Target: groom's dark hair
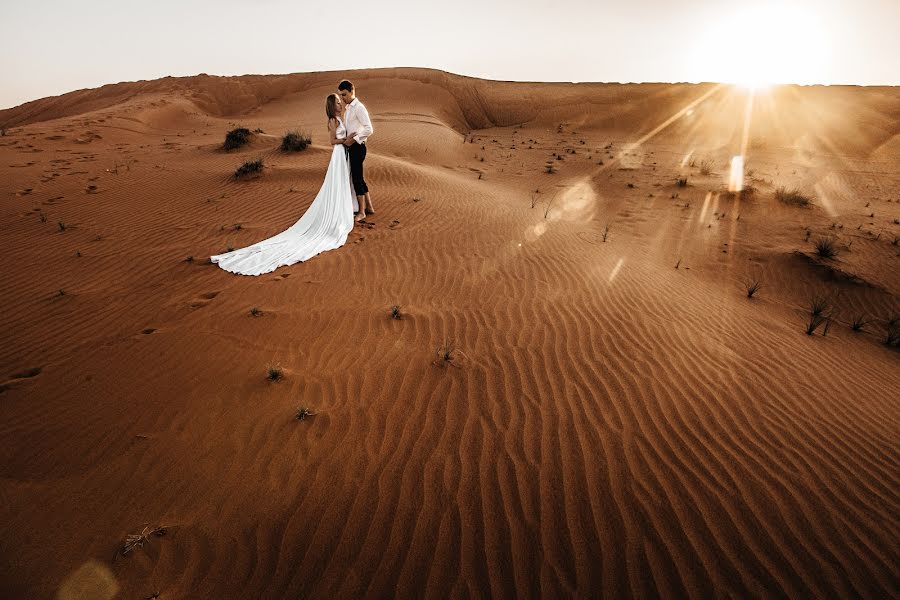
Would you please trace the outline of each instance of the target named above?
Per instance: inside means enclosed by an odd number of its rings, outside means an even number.
[[[338,88],[338,90],[352,92],[354,88],[353,84],[349,81],[347,80],[343,80],[339,83]]]

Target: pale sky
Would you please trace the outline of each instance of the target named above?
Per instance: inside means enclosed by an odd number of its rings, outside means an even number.
[[[298,0],[81,0],[2,0],[0,107],[6,108],[34,99],[116,82],[205,73],[217,75],[266,74],[397,66],[429,67],[487,79],[542,81],[726,81],[765,80],[776,82],[877,85],[900,85],[900,0],[617,0],[519,1],[459,0],[444,3],[415,0],[363,0],[342,3]]]

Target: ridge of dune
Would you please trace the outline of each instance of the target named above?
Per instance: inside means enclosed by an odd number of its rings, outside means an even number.
[[[52,597],[65,585],[103,584],[113,597],[319,597],[622,596],[888,597],[897,595],[900,431],[900,353],[884,344],[885,319],[900,308],[900,143],[900,89],[784,87],[754,106],[745,194],[727,192],[728,163],[741,141],[746,101],[715,85],[495,83],[419,68],[351,72],[376,125],[365,168],[378,212],[340,248],[256,279],[232,276],[203,260],[211,254],[269,237],[296,221],[316,195],[328,157],[321,102],[343,73],[177,78],[105,86],[0,111],[0,122],[15,122],[0,140],[0,245],[4,247],[0,371],[0,597]],[[826,295],[835,308],[827,336],[804,334],[811,295]],[[314,145],[297,155],[279,152],[280,134],[295,127],[311,132]],[[260,131],[249,146],[225,153],[223,135],[237,124]],[[146,525],[167,531],[123,558],[122,541]],[[800,189],[814,200],[806,207],[786,205],[773,197],[780,186]],[[230,176],[241,161],[264,159],[263,176],[238,182]],[[813,242],[832,237],[841,253],[829,261],[815,256]],[[438,348],[450,340],[458,349],[449,365],[434,364]],[[283,366],[283,381],[266,381],[267,366]],[[317,413],[302,422],[293,417],[301,405]],[[748,299],[746,284],[756,278],[764,285]],[[861,332],[850,327],[860,314],[867,320]]]

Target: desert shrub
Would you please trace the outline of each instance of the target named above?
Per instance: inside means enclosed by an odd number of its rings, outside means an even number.
[[[835,242],[833,238],[819,238],[815,243],[815,249],[816,255],[822,258],[830,259],[837,256],[838,252]]]
[[[700,162],[700,171],[701,175],[707,176],[712,173],[713,164],[712,160],[705,159]]]
[[[271,365],[267,367],[267,379],[271,381],[279,381],[284,377],[284,373],[282,368],[278,365]]]
[[[234,173],[234,178],[241,178],[253,175],[260,175],[264,167],[263,159],[259,159],[252,161],[247,161],[240,166]]]
[[[786,204],[805,207],[812,203],[812,198],[803,194],[800,190],[796,189],[787,190],[783,185],[775,190],[775,198],[779,201]]]
[[[679,178],[676,183],[678,187],[686,187],[688,183],[688,182],[687,178]]]
[[[853,331],[862,331],[865,325],[869,323],[870,321],[866,319],[864,314],[859,314],[854,317],[850,325]]]
[[[748,280],[745,285],[748,298],[753,298],[760,288],[762,283],[757,279],[753,280]]]
[[[249,129],[242,127],[227,132],[223,147],[226,151],[238,148],[247,144],[250,140],[251,133]]]
[[[900,316],[894,315],[887,319],[886,324],[886,331],[885,344],[891,347],[900,347]]]
[[[304,150],[311,144],[311,137],[307,133],[294,130],[286,133],[285,134],[282,139],[281,150],[285,152],[296,152]]]
[[[830,311],[831,307],[827,297],[816,296],[810,299],[809,312],[810,317],[806,331],[807,335],[813,335],[817,328],[831,319],[831,315]]]

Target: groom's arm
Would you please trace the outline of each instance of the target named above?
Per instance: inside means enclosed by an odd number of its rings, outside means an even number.
[[[356,115],[358,116],[360,127],[351,137],[358,143],[362,143],[374,132],[368,112],[364,105],[359,105]]]

